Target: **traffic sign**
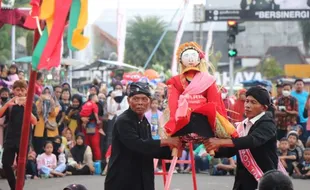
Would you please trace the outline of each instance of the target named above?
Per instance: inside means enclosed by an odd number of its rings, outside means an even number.
[[[283,21],[304,20],[309,20],[310,18],[310,10],[308,9],[303,9],[287,10],[283,9],[281,10],[206,10],[205,19],[207,21],[225,21],[234,20],[239,21],[237,20],[248,21]]]

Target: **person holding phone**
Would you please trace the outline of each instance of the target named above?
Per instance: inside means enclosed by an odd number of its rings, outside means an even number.
[[[291,95],[292,86],[289,84],[284,84],[283,87],[282,92],[282,96],[279,97],[276,102],[276,106],[277,110],[276,109],[275,114],[277,125],[277,139],[279,140],[286,136],[286,135],[288,131],[288,127],[296,125],[297,121],[298,113],[298,104],[297,99],[292,96]]]
[[[34,130],[34,135],[33,142],[34,148],[37,154],[39,154],[43,153],[43,146],[46,140],[54,141],[54,137],[59,136],[58,125],[56,121],[56,118],[60,110],[60,105],[55,102],[53,97],[52,96],[53,92],[53,88],[50,86],[46,86],[43,90],[41,95],[39,99],[36,103],[38,111],[39,119],[39,121]]]
[[[112,131],[113,127],[116,117],[123,113],[125,110],[129,108],[129,103],[128,105],[127,97],[123,92],[123,87],[121,83],[122,82],[115,82],[114,86],[114,90],[112,91],[110,95],[107,99],[107,106],[108,118],[107,129],[105,130],[107,135],[107,147],[111,144],[112,140]]]

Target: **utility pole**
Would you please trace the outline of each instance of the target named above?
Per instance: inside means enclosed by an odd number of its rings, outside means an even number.
[[[195,4],[193,14],[194,12],[193,19],[194,26],[193,39],[194,37],[193,41],[195,41],[201,45],[202,48],[203,46],[203,24],[205,21],[205,6],[202,4]],[[198,36],[199,36],[197,39],[196,29],[197,23],[199,26],[199,32]],[[199,42],[198,40],[199,38]]]
[[[229,20],[231,21],[227,21],[227,31],[228,39],[227,41],[229,46],[228,50],[229,64],[229,76],[230,80],[229,89],[229,95],[233,95],[234,93],[233,86],[234,88],[234,68],[235,58],[238,54],[238,52],[236,48],[235,49],[236,35],[237,35],[241,32],[245,31],[245,26],[239,26],[239,24],[238,22],[234,20]]]

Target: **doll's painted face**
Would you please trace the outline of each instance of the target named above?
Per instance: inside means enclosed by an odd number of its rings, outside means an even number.
[[[200,61],[199,54],[196,50],[192,49],[187,49],[189,50],[184,51],[181,56],[181,60],[183,65],[186,67],[197,67],[195,66],[199,65]]]

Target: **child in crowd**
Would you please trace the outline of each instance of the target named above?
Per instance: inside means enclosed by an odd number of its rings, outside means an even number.
[[[299,163],[294,164],[294,168],[296,173],[293,177],[295,178],[310,179],[310,148],[306,148],[303,155],[303,160]]]
[[[147,112],[146,112],[145,116],[150,124],[151,130],[152,135],[153,139],[159,139],[160,137],[158,129],[159,129],[159,118],[161,117],[162,113],[158,108],[159,108],[159,100],[154,98],[154,99],[151,100],[151,104],[150,108],[152,108]]]
[[[298,132],[297,133],[298,137],[300,137],[303,133],[303,129],[301,125],[297,124],[293,126],[289,126],[288,129],[288,134],[292,131]],[[303,151],[305,148],[301,140],[299,139],[298,138],[297,146],[299,146]]]
[[[301,159],[303,155],[303,150],[298,146],[297,145],[299,138],[297,132],[293,131],[291,131],[290,133],[289,131],[287,138],[288,138],[289,146],[289,151],[293,152],[296,156],[296,160],[295,161],[299,162]]]
[[[38,176],[36,162],[36,154],[33,148],[33,146],[30,146],[27,158],[26,170],[26,174],[31,176],[32,179],[38,179]]]
[[[293,161],[295,161],[297,157],[296,154],[296,152],[289,151],[289,143],[287,138],[283,137],[280,141],[279,148],[277,153],[279,157],[279,158],[286,170],[290,175],[293,173]]]
[[[65,175],[59,171],[63,169],[62,168],[58,168],[57,165],[57,160],[56,156],[52,153],[53,151],[53,143],[50,141],[46,141],[44,145],[44,153],[38,156],[37,159],[37,167],[40,174],[45,176],[48,177],[53,177],[55,176],[62,177]]]
[[[81,117],[90,117],[93,113],[96,119],[96,122],[99,126],[100,122],[99,118],[98,113],[99,112],[98,107],[96,103],[98,102],[98,96],[94,94],[90,94],[88,100],[82,107],[80,114]],[[89,127],[86,125],[92,125],[96,126],[96,124],[94,122],[90,121],[88,123],[84,122],[82,124],[83,127]],[[91,127],[94,128],[96,127]]]
[[[7,83],[5,80],[5,82],[8,86],[11,89],[15,81],[19,80],[18,74],[18,70],[17,66],[13,64],[13,65],[10,66],[7,78],[8,78],[9,81]]]

